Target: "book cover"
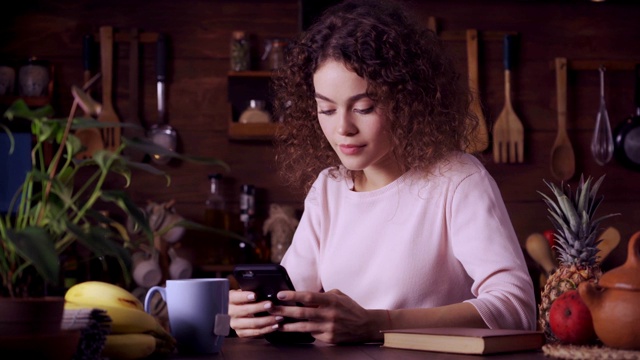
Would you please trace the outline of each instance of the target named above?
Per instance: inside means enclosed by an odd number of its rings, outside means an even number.
[[[419,328],[417,329],[406,329],[386,330],[382,331],[384,338],[383,347],[403,349],[453,353],[468,354],[488,354],[506,352],[527,351],[539,349],[545,344],[544,332],[535,331],[500,329],[466,328]]]

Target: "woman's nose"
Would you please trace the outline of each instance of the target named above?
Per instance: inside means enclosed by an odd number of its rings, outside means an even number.
[[[353,136],[358,132],[357,127],[352,120],[350,112],[345,114],[341,114],[337,126],[337,133],[342,136]]]

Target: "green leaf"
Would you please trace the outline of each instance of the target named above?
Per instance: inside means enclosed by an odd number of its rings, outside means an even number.
[[[54,112],[53,108],[49,105],[40,108],[32,109],[29,107],[23,99],[18,99],[5,111],[4,116],[10,120],[12,120],[15,118],[22,118],[32,120],[42,119],[48,117],[52,116]]]
[[[233,232],[227,230],[215,228],[207,226],[191,221],[184,219],[176,222],[174,226],[179,226],[183,227],[187,229],[191,229],[203,231],[208,232],[215,234],[224,236],[228,238],[244,242],[250,245],[250,246],[255,247],[256,245],[252,242],[246,238]]]
[[[35,227],[27,227],[20,231],[15,231],[11,229],[7,229],[7,239],[12,242],[20,256],[25,259],[33,265],[44,280],[51,284],[57,284],[60,269],[58,256],[54,247],[53,243],[48,234],[44,229]]]
[[[153,239],[153,231],[149,225],[148,220],[145,214],[130,198],[124,191],[118,190],[104,190],[100,198],[105,201],[112,202],[116,204],[128,214],[129,214],[135,224],[140,226],[145,234],[149,239]]]
[[[123,138],[123,143],[129,148],[148,154],[155,154],[201,164],[220,166],[226,171],[230,170],[228,164],[221,160],[213,158],[196,156],[188,156],[169,150],[154,143],[146,139],[136,138],[131,139]]]
[[[15,147],[15,140],[12,134],[12,133],[8,127],[1,123],[0,124],[0,129],[2,129],[7,135],[9,139],[10,144],[9,149],[9,155],[13,154]]]

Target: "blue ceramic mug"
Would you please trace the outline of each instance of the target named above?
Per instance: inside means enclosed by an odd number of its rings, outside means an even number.
[[[167,280],[165,287],[157,286],[151,287],[147,292],[144,303],[145,312],[151,313],[151,304],[154,293],[159,293],[167,305],[170,330],[177,342],[177,348],[180,353],[205,354],[217,353],[221,350],[224,338],[229,332],[228,302],[229,298],[229,280],[225,278],[207,278],[203,279],[191,279]]]

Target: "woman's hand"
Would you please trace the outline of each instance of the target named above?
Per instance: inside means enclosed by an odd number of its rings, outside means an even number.
[[[278,330],[278,322],[282,320],[281,316],[272,315],[255,317],[256,313],[264,313],[272,307],[271,301],[255,302],[255,293],[238,290],[229,290],[229,307],[230,325],[236,332],[239,337],[256,337]]]
[[[349,297],[338,290],[332,290],[324,293],[300,291],[281,291],[277,294],[278,300],[300,302],[305,306],[274,306],[267,310],[271,315],[308,320],[300,322],[281,324],[280,331],[286,331],[309,332],[318,340],[329,343],[341,343],[371,341],[377,341],[383,338],[379,330],[386,328],[388,324],[386,310],[366,310]]]

